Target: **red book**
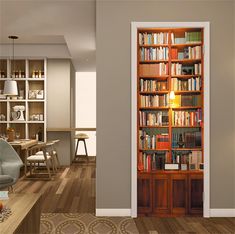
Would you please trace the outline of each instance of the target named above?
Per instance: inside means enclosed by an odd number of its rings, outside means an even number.
[[[143,157],[142,152],[139,152],[138,159],[138,169],[139,171],[143,171],[144,169],[143,161]]]
[[[148,155],[147,158],[147,171],[150,172],[151,170],[151,155]]]

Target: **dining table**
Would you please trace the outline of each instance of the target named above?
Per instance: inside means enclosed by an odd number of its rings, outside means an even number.
[[[26,176],[27,170],[26,164],[27,166],[28,149],[38,144],[39,143],[38,140],[34,139],[17,139],[9,143],[15,150],[18,154],[22,160],[25,166],[24,169],[24,173]]]

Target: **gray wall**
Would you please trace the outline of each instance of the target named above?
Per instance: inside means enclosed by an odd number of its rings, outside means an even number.
[[[131,40],[131,21],[150,21],[157,22],[166,21],[185,22],[196,21],[210,21],[211,25],[211,70],[211,94],[210,98],[211,108],[211,117],[210,121],[211,127],[211,158],[210,162],[211,168],[210,176],[211,184],[211,208],[235,208],[235,178],[234,174],[235,150],[235,128],[234,124],[235,110],[235,90],[234,77],[235,73],[234,66],[235,62],[234,49],[234,9],[232,1],[151,1],[98,1],[96,13],[97,34],[97,204],[97,208],[130,208],[131,204],[131,56],[130,52]]]

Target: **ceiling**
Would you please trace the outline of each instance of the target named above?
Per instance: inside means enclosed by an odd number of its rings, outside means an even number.
[[[3,44],[9,43],[8,35],[16,35],[20,37],[15,43],[31,45],[36,44],[66,44],[68,48],[73,63],[75,67],[76,71],[95,71],[96,67],[95,54],[96,54],[95,37],[95,0],[25,0],[0,0],[0,43]]]

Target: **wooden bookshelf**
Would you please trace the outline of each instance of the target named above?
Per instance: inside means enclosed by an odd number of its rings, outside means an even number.
[[[39,130],[42,132],[42,141],[46,141],[46,86],[47,74],[46,70],[47,66],[46,59],[42,58],[21,58],[15,60],[14,68],[11,60],[3,58],[0,58],[0,69],[4,75],[0,76],[0,94],[3,94],[4,84],[5,81],[12,77],[13,79],[17,81],[18,89],[18,96],[13,98],[14,97],[7,97],[1,96],[0,103],[0,126],[1,124],[0,133],[2,134],[6,134],[6,129],[10,127],[14,129],[15,131],[20,133],[20,138],[32,139],[35,138]],[[25,111],[23,112],[24,118],[23,122],[12,117],[13,107],[18,105],[25,106]],[[4,121],[1,117],[1,114],[5,116]]]
[[[137,168],[138,172],[137,177],[137,207],[138,215],[143,216],[151,216],[168,217],[198,215],[202,215],[203,203],[203,171],[202,167],[203,161],[203,149],[204,136],[203,119],[204,105],[203,101],[204,93],[204,86],[203,29],[199,28],[142,28],[138,30],[137,41],[137,115],[137,137],[138,141],[137,150]],[[180,96],[180,104],[174,100],[170,100],[170,91],[174,91],[175,95]],[[178,164],[178,169],[173,170],[165,168],[165,164]],[[163,90],[157,82],[166,82],[166,86]],[[180,143],[184,144],[180,148]],[[182,143],[180,139],[182,136]]]

